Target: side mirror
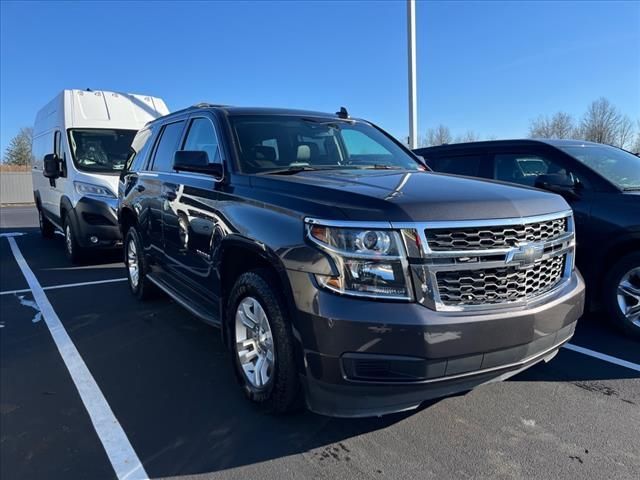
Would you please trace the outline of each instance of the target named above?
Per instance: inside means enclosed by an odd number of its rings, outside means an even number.
[[[559,194],[575,198],[576,196],[576,184],[571,176],[563,174],[546,174],[537,176],[534,186],[537,188],[544,189]]]
[[[209,163],[209,157],[207,151],[195,151],[181,150],[175,152],[173,166],[176,171],[189,171],[211,175],[220,180],[223,176],[223,165],[220,163]]]
[[[44,158],[44,165],[43,174],[46,178],[53,179],[59,178],[61,173],[60,170],[60,163],[58,157],[54,154],[47,154]]]

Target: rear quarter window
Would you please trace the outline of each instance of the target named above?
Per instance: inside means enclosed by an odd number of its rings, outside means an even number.
[[[433,158],[427,158],[427,163],[431,168],[437,172],[469,176],[483,176],[484,155],[461,155],[459,156],[449,156]]]

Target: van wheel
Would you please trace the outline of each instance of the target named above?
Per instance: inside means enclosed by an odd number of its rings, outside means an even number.
[[[619,260],[611,269],[605,278],[604,302],[607,313],[616,325],[626,334],[640,338],[640,253],[632,253]]]
[[[41,207],[38,207],[38,216],[40,231],[43,238],[50,239],[54,237],[55,232],[55,228],[53,224],[45,217],[42,211]]]
[[[64,221],[64,225],[65,249],[67,257],[71,263],[76,264],[81,262],[84,257],[84,251],[82,247],[78,244],[72,222],[66,217]]]
[[[155,292],[154,287],[146,277],[148,269],[139,235],[134,227],[130,227],[127,232],[124,243],[124,262],[126,267],[129,287],[133,295],[142,301],[151,298]]]
[[[293,338],[284,303],[280,296],[272,287],[278,283],[268,270],[258,270],[242,274],[235,283],[229,298],[227,313],[227,324],[232,342],[232,354],[234,367],[246,396],[253,402],[261,405],[271,412],[284,413],[294,410],[298,405],[300,396],[300,385],[294,359]]]

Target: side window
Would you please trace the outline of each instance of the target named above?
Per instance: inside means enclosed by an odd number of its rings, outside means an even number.
[[[222,163],[220,148],[216,132],[212,122],[206,118],[195,118],[190,125],[188,133],[183,146],[183,150],[198,151],[203,151],[207,152],[210,163]]]
[[[553,161],[539,155],[523,153],[521,154],[496,154],[494,157],[494,178],[498,180],[515,183],[527,186],[534,186],[536,180],[539,175],[550,174],[572,175],[563,166]]]
[[[468,176],[482,176],[482,165],[485,157],[482,155],[466,155],[462,156],[458,156],[433,158],[427,160],[428,165],[432,167],[437,172]]]
[[[179,121],[177,122],[165,125],[160,135],[160,138],[156,147],[154,157],[152,168],[153,171],[160,171],[167,172],[173,170],[173,159],[175,151],[178,149],[178,144],[180,140],[185,121]]]
[[[142,130],[137,133],[133,140],[130,153],[125,165],[125,171],[140,171],[148,152],[150,143],[150,139],[152,135],[152,131],[148,128]]]

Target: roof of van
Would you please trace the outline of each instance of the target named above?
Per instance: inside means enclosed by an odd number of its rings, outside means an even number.
[[[37,113],[35,130],[41,131],[51,128],[113,128],[138,130],[151,121],[170,112],[162,99],[148,95],[125,93],[102,90],[88,90],[68,89],[63,91]]]

